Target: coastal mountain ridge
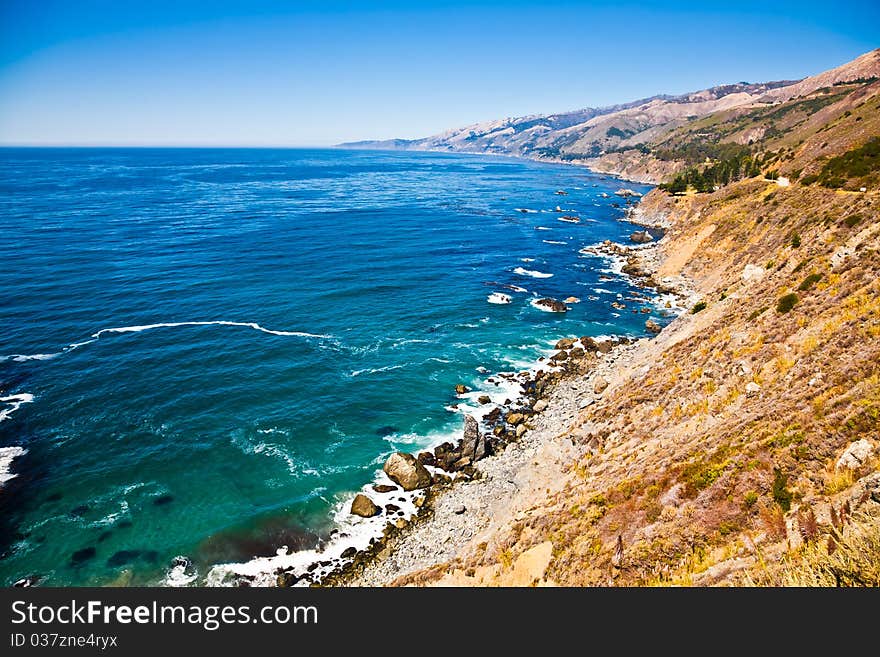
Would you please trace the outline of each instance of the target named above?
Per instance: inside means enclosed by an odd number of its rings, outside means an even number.
[[[616,173],[649,175],[663,181],[621,219],[663,234],[646,245],[633,232],[632,244],[598,244],[589,251],[625,260],[622,271],[649,289],[681,296],[690,307],[664,327],[645,325],[653,337],[602,345],[586,337],[562,336],[551,359],[562,371],[535,374],[538,393],[501,415],[495,435],[516,435],[507,447],[475,464],[476,477],[432,494],[430,511],[357,564],[350,575],[354,584],[497,586],[695,585],[700,586],[880,586],[880,281],[880,49],[835,69],[794,83],[750,93],[740,90],[707,100],[654,100],[613,113],[617,122],[650,112],[656,121],[644,145],[573,162]],[[610,112],[565,129],[583,135],[612,117]],[[678,118],[683,104],[704,108],[715,107],[696,118]],[[639,313],[639,302],[622,301],[619,312]]]
[[[597,171],[612,173],[643,182],[657,183],[681,169],[679,163],[659,160],[652,151],[673,131],[717,112],[764,108],[846,82],[880,78],[880,48],[831,70],[799,80],[786,80],[754,84],[746,83],[727,84],[677,96],[659,95],[605,108],[588,108],[571,112],[500,119],[478,123],[419,139],[350,142],[338,145],[344,148],[420,150],[506,155],[585,165]]]

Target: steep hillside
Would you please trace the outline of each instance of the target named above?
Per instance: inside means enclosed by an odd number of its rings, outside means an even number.
[[[675,164],[682,173],[644,198],[630,219],[668,228],[656,247],[607,246],[628,259],[624,271],[652,286],[692,285],[697,303],[653,338],[609,354],[579,354],[579,367],[554,385],[578,397],[579,417],[541,453],[569,459],[563,473],[536,457],[530,466],[535,484],[508,497],[510,512],[444,562],[403,575],[395,584],[729,585],[748,584],[880,585],[880,280],[880,81],[816,77],[816,87],[775,105],[757,103],[725,108],[671,129],[655,139],[651,157]],[[528,424],[532,432],[542,425],[534,415]]]

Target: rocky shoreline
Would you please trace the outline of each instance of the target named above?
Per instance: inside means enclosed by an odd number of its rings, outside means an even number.
[[[510,522],[562,487],[568,467],[586,452],[602,450],[602,436],[573,431],[584,408],[600,402],[619,368],[631,368],[649,338],[616,337],[599,340],[585,336],[561,338],[555,345],[556,351],[531,371],[494,375],[521,386],[522,396],[490,411],[480,424],[467,415],[462,438],[455,443],[447,442],[416,455],[393,454],[384,470],[400,488],[421,489],[425,494],[415,498],[417,511],[411,518],[389,518],[381,538],[374,538],[365,550],[351,550],[327,575],[305,581],[278,571],[276,585],[359,586],[387,585],[402,577],[458,558],[478,548],[493,529]],[[631,277],[637,285],[667,295],[666,312],[680,313],[693,292],[686,279],[658,281],[656,274],[663,257],[656,239],[642,243],[634,238],[632,246],[607,242],[587,248],[597,256],[621,260],[620,272]],[[658,232],[670,227],[664,215],[647,216],[632,208],[623,220]],[[383,511],[368,499],[358,499],[352,511],[379,514]],[[634,296],[625,300],[636,303],[631,312],[650,312],[648,295]],[[647,318],[646,332],[660,332],[660,325]],[[404,462],[404,472],[392,473]],[[470,392],[462,387],[456,393]]]

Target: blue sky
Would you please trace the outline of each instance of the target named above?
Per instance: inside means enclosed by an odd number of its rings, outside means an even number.
[[[322,145],[355,139],[421,136],[482,120],[624,102],[658,93],[680,93],[727,82],[798,78],[833,67],[880,45],[880,4],[876,0],[729,2],[492,2],[309,2],[149,0],[33,1],[0,0],[0,144],[168,145]]]

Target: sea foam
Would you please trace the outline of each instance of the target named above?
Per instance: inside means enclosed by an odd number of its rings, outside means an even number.
[[[519,275],[532,277],[537,278],[549,278],[554,275],[551,273],[547,273],[535,270],[529,270],[522,267],[517,267],[512,271]]]

